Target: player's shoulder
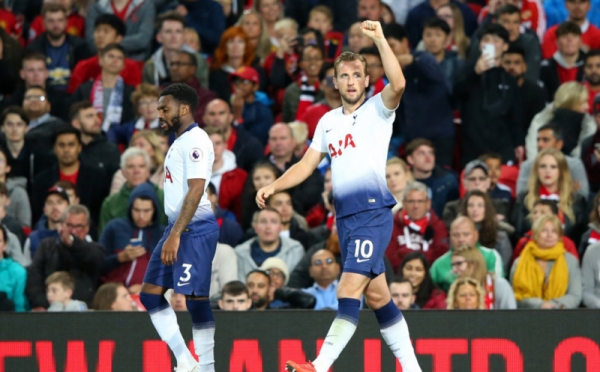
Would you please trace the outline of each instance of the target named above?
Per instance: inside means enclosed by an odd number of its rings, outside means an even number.
[[[190,130],[180,137],[182,145],[185,146],[193,146],[204,145],[208,143],[213,144],[209,137],[207,133],[202,129],[198,127],[195,127]]]
[[[339,115],[343,115],[343,107],[341,106],[339,107],[331,110],[327,112],[322,116],[321,120],[327,120],[335,118],[341,116]]]

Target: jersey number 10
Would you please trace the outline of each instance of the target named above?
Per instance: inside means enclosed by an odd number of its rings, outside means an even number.
[[[372,255],[373,251],[373,245],[372,241],[368,240],[363,240],[361,244],[360,239],[355,239],[355,252],[354,257],[357,258],[357,262],[363,262],[369,260]]]

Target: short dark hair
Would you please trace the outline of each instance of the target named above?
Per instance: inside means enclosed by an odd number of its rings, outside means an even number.
[[[504,27],[497,23],[488,23],[483,27],[481,35],[481,39],[482,39],[487,35],[497,36],[497,37],[501,38],[504,42],[508,44],[510,41],[508,32]]]
[[[600,50],[598,49],[594,49],[588,51],[584,58],[584,63],[587,63],[588,59],[595,57],[600,57]]]
[[[362,56],[369,55],[374,56],[380,59],[381,61],[381,55],[379,51],[376,47],[364,47],[359,50],[359,54],[364,55]]]
[[[324,51],[324,37],[322,33],[318,30],[313,28],[307,27],[300,29],[298,35],[301,37],[309,33],[314,33],[316,37],[316,46],[315,44],[311,44],[305,45],[305,47],[309,45],[315,46],[321,50],[324,56],[325,52]]]
[[[47,89],[40,85],[32,85],[28,87],[25,90],[24,94],[26,95],[28,91],[33,90],[39,90],[43,91],[45,96],[47,96]]]
[[[109,52],[113,50],[117,50],[121,52],[124,55],[126,55],[125,49],[119,44],[115,43],[111,43],[113,44],[109,44],[104,48],[100,51],[101,56],[103,56]]]
[[[68,12],[66,8],[63,6],[57,3],[45,3],[42,8],[41,13],[41,14],[44,18],[47,13],[51,13],[62,12],[67,16]]]
[[[495,152],[487,152],[479,156],[478,160],[485,162],[490,159],[494,159],[499,160],[502,164],[502,158],[500,154]]]
[[[125,36],[126,31],[126,27],[124,22],[117,16],[113,14],[107,13],[99,15],[94,24],[95,29],[102,25],[106,25],[115,30],[116,34],[119,36]]]
[[[325,77],[329,69],[334,69],[334,66],[332,62],[323,62],[321,69],[319,73],[319,81],[322,81]]]
[[[569,21],[565,21],[558,26],[556,30],[556,37],[558,38],[564,36],[568,34],[572,34],[580,36],[582,35],[582,32],[580,26],[579,26],[573,22]]]
[[[245,276],[246,280],[247,280],[249,276],[255,273],[256,273],[260,274],[264,276],[268,279],[269,286],[271,282],[270,275],[264,270],[256,269],[251,271]]]
[[[69,111],[69,117],[72,121],[73,120],[79,115],[80,111],[88,109],[92,107],[94,107],[93,106],[89,100],[84,100],[82,101],[76,102],[71,105]]]
[[[70,126],[64,126],[60,128],[55,131],[54,132],[52,136],[52,142],[53,146],[57,144],[56,143],[59,137],[63,135],[67,135],[71,134],[76,136],[78,143],[80,144],[82,143],[81,138],[81,134],[79,130],[69,125]]]
[[[511,44],[507,50],[504,54],[518,54],[522,56],[525,61],[525,52],[522,47],[521,47],[517,45]]]
[[[193,53],[183,50],[178,52],[178,55],[185,55],[188,59],[190,64],[194,66],[195,68],[199,67],[197,65],[197,61],[196,57]]]
[[[21,65],[23,69],[23,67],[25,62],[28,61],[39,61],[44,63],[44,66],[46,66],[46,61],[47,57],[42,53],[38,52],[30,51],[24,54],[22,58],[22,62]]]
[[[263,208],[257,211],[257,216],[256,214],[257,219],[260,214],[266,211],[272,212],[277,214],[281,221],[281,214],[275,209],[271,207],[267,206],[264,207],[266,208]]]
[[[10,106],[3,110],[1,115],[0,116],[0,126],[4,125],[5,120],[7,119],[8,115],[14,114],[17,115],[28,125],[29,121],[29,119],[23,108],[19,106]]]
[[[401,41],[407,38],[407,34],[406,30],[403,26],[396,23],[390,23],[392,24],[387,24],[383,26],[382,30],[385,37],[388,38],[393,38],[397,40]]]
[[[442,31],[447,35],[449,35],[451,31],[450,27],[446,21],[438,17],[434,17],[425,22],[423,29],[438,29]]]
[[[413,286],[409,279],[402,277],[397,277],[399,276],[395,277],[394,278],[391,283],[401,284],[406,283],[408,283],[411,287],[412,288]]]
[[[302,53],[300,53],[298,61],[301,62],[302,62],[303,58],[305,52],[310,49],[314,49],[319,51],[321,55],[321,57],[325,57],[325,53],[323,48],[317,45],[309,44],[310,45],[305,45],[303,49],[302,48]]]
[[[180,83],[174,83],[165,88],[160,94],[161,97],[168,96],[168,95],[172,96],[174,100],[181,104],[188,105],[190,109],[192,116],[198,104],[198,97],[197,93],[195,89],[186,84]]]
[[[221,290],[221,298],[223,298],[225,294],[227,294],[233,296],[239,296],[237,295],[246,294],[249,298],[249,291],[246,285],[242,282],[238,280],[237,280],[226,283]]]
[[[185,18],[178,13],[178,12],[174,10],[170,10],[158,16],[156,20],[156,29],[159,33],[160,32],[163,26],[166,21],[171,21],[180,22],[183,26],[185,29],[186,23]]]
[[[559,212],[558,205],[554,200],[545,199],[541,199],[534,202],[533,207],[535,207],[539,205],[548,206],[550,209],[553,215],[558,215]]]
[[[561,141],[565,139],[564,138],[563,131],[561,127],[552,121],[540,127],[537,131],[538,133],[545,130],[551,130],[553,133],[553,135],[557,141]]]
[[[267,200],[267,206],[269,206],[272,199],[275,195],[282,194],[287,194],[290,198],[291,200],[292,196],[292,193],[288,190],[281,190],[272,194]]]
[[[80,196],[79,191],[76,185],[69,181],[63,180],[59,180],[61,181],[56,182],[55,186],[58,187],[59,187],[65,190],[72,190],[77,198],[78,197]]]
[[[499,19],[501,15],[509,14],[508,15],[516,14],[521,15],[521,11],[517,6],[510,4],[506,4],[497,9],[496,14],[497,19],[498,17]]]
[[[435,148],[433,144],[430,140],[422,138],[417,138],[408,143],[406,147],[406,156],[410,156],[415,150],[421,146],[426,146],[432,148],[435,152]]]

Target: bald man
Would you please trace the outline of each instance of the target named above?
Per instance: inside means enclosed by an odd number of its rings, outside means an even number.
[[[430,273],[434,282],[438,287],[447,292],[451,285],[455,281],[455,276],[452,271],[451,260],[452,252],[454,248],[465,246],[476,246],[483,255],[487,265],[488,271],[494,272],[500,276],[504,276],[504,272],[500,255],[496,250],[484,247],[479,244],[479,235],[472,220],[464,216],[460,216],[452,222],[450,229],[450,250],[436,260],[431,267]]]
[[[264,149],[261,143],[241,126],[233,126],[234,117],[230,107],[223,99],[214,99],[208,103],[205,109],[203,120],[206,127],[213,127],[224,133],[227,145],[227,149],[233,152],[236,156],[236,162],[238,167],[250,173],[253,167],[264,155]]]

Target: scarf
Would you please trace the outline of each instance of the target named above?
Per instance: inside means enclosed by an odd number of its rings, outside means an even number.
[[[144,118],[140,117],[135,123],[135,127],[134,134],[138,131],[142,130],[155,129],[160,127],[160,124],[158,118],[155,119],[150,122],[146,122]]]
[[[547,249],[540,249],[534,241],[528,242],[520,256],[520,259],[516,268],[513,280],[513,286],[516,299],[519,301],[529,298],[540,298],[546,301],[561,297],[566,293],[569,283],[569,272],[565,256],[566,251],[561,240],[553,248]],[[546,281],[545,273],[535,259],[555,262]]]
[[[539,189],[540,199],[545,200],[551,200],[559,204],[560,201],[560,197],[558,193],[552,193],[548,190],[542,185],[540,185],[540,191]],[[565,218],[564,214],[560,208],[557,216],[561,222],[561,223],[564,229],[565,226]]]
[[[384,78],[383,77],[378,80],[378,81],[373,84],[372,84],[367,88],[366,97],[367,99],[370,98],[379,93],[385,88],[386,82]]]
[[[106,133],[112,124],[119,125],[121,122],[123,108],[124,88],[125,85],[122,77],[119,76],[116,84],[112,91],[106,108],[106,112],[104,112],[104,89],[101,80],[101,76],[98,76],[94,82],[91,90],[90,99],[94,108],[95,108],[100,115],[102,122],[102,130]]]
[[[490,310],[494,309],[495,297],[495,282],[492,274],[488,273],[486,276],[486,282],[481,284],[485,285],[484,286],[485,291],[484,304],[485,308]]]
[[[600,241],[600,233],[597,231],[593,229],[592,228],[590,236],[588,240],[588,244],[590,245],[596,243]]]
[[[313,85],[308,85],[308,78],[305,73],[301,77],[299,84],[300,86],[300,96],[298,105],[296,113],[296,120],[301,120],[307,108],[313,104],[316,96],[319,91],[319,81]]]
[[[425,234],[430,218],[430,214],[428,211],[424,217],[416,221],[414,221],[408,216],[407,212],[403,208],[401,215],[403,221],[405,225],[409,227],[410,229],[423,235]]]

